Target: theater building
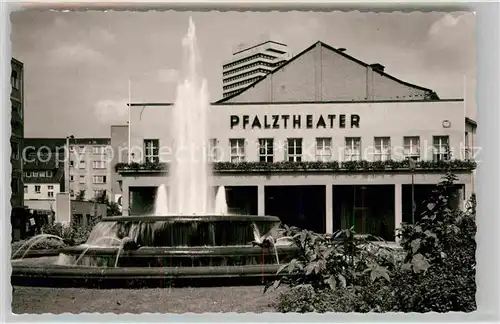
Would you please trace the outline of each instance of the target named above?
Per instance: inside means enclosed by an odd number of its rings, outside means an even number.
[[[416,219],[422,210],[422,202],[439,181],[447,168],[452,168],[458,177],[457,188],[460,194],[456,204],[461,207],[474,191],[473,160],[471,153],[474,143],[476,123],[466,117],[464,99],[440,99],[434,91],[402,81],[386,73],[381,64],[367,64],[348,55],[346,51],[318,42],[305,50],[276,70],[250,85],[242,92],[213,103],[210,108],[208,153],[214,161],[213,187],[225,185],[229,210],[236,214],[276,215],[285,223],[321,232],[331,233],[337,229],[355,226],[357,232],[379,235],[388,240],[394,240],[394,230],[403,222],[412,222],[412,213]],[[168,132],[171,103],[136,103],[131,105],[130,147],[144,149],[131,152],[132,164],[117,164],[116,169],[120,176],[124,214],[151,213],[157,186],[168,182],[168,173],[158,161],[169,159],[163,147],[173,147]],[[417,209],[412,212],[412,199]]]

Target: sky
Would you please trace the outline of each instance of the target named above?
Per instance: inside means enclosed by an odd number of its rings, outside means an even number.
[[[321,41],[335,47],[347,48],[346,53],[367,63],[379,63],[385,66],[386,72],[402,80],[435,90],[441,98],[466,98],[467,115],[474,119],[476,115],[475,97],[476,71],[475,53],[476,43],[475,15],[471,13],[379,13],[343,12],[318,13],[312,12],[166,12],[49,12],[23,11],[11,15],[12,29],[11,37],[13,56],[25,64],[25,137],[110,137],[110,125],[126,123],[130,77],[132,102],[173,102],[183,61],[182,37],[187,33],[190,15],[194,20],[201,59],[201,75],[207,79],[211,102],[222,98],[222,64],[231,57],[234,48],[243,42],[250,43],[267,35],[271,39],[287,44],[292,54],[296,55],[317,41]]]

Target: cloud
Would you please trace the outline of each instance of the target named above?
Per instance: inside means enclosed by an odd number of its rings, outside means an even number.
[[[60,64],[80,64],[84,63],[101,64],[108,62],[102,53],[92,48],[81,43],[77,43],[75,44],[66,44],[55,48],[49,52],[50,57],[55,63]]]
[[[54,21],[54,25],[56,28],[60,28],[68,26],[68,24],[67,20],[59,16],[57,16]]]
[[[456,70],[464,71],[474,69],[475,49],[476,45],[475,22],[475,15],[472,13],[466,13],[458,16],[449,14],[445,14],[431,25],[428,31],[428,39],[423,48],[423,56],[424,64],[437,69]]]
[[[175,83],[178,81],[179,77],[179,71],[174,69],[162,69],[157,72],[158,79],[160,82],[167,83]]]
[[[94,40],[99,40],[105,43],[109,43],[114,41],[115,39],[115,35],[108,30],[103,28],[95,28],[88,30],[88,31],[86,36],[90,39],[96,41]]]
[[[115,100],[99,100],[94,106],[94,113],[96,118],[99,123],[104,124],[112,125],[113,124],[125,124],[128,119],[128,109],[126,100],[119,101]]]

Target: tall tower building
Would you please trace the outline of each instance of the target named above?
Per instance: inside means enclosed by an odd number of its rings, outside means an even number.
[[[270,40],[263,40],[250,44],[243,43],[238,45],[233,52],[232,58],[223,64],[223,98],[236,94],[275,69],[290,59],[291,55],[288,50],[287,45],[285,44]]]

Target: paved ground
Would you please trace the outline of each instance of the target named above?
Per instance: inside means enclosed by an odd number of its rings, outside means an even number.
[[[124,289],[100,290],[73,288],[48,288],[22,287],[16,286],[12,298],[12,312],[16,314],[31,313],[62,313],[66,312],[75,313],[89,312],[138,313],[148,312],[175,313],[191,312],[195,313],[212,312],[269,312],[273,310],[270,304],[276,297],[278,293],[274,291],[263,293],[263,287],[259,286],[243,287],[203,288],[177,288],[128,290]]]

